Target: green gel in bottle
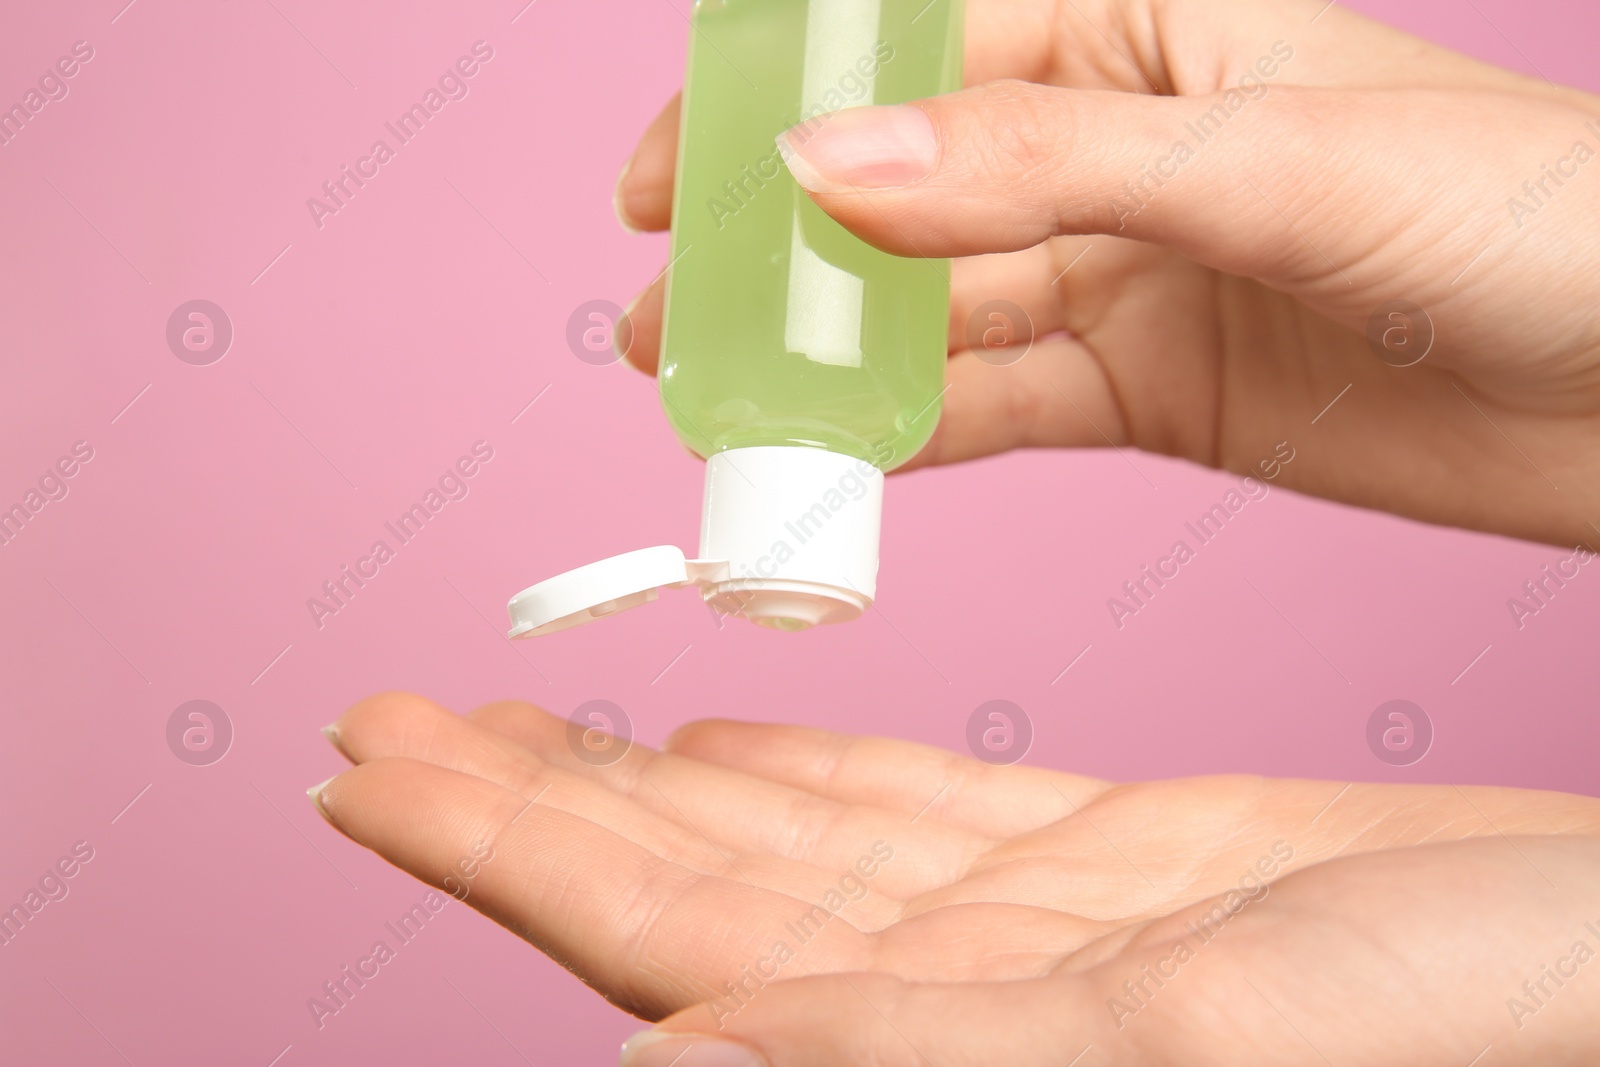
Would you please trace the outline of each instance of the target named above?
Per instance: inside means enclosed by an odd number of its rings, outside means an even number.
[[[681,441],[703,457],[755,445],[822,448],[890,470],[910,459],[929,440],[941,412],[950,288],[948,261],[896,257],[863,243],[814,205],[783,165],[774,138],[804,121],[799,137],[827,123],[827,113],[851,106],[900,103],[960,89],[964,4],[956,0],[701,0],[695,6],[685,81],[660,377],[663,406]]]
[[[681,441],[708,461],[698,559],[671,545],[640,549],[578,568],[530,587],[510,600],[511,637],[533,637],[565,630],[650,602],[662,589],[695,587],[718,619],[736,614],[770,629],[788,632],[857,618],[875,597],[884,472],[906,462],[929,440],[940,415],[947,347],[949,261],[895,257],[862,243],[813,204],[785,167],[774,139],[805,121],[804,137],[844,107],[902,103],[960,88],[964,14],[962,0],[699,0],[695,7],[684,93],[660,374],[662,406]]]

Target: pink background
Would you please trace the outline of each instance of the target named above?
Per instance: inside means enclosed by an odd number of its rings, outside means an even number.
[[[8,906],[79,839],[96,855],[0,956],[0,1058],[19,1064],[419,1063],[453,1054],[481,1064],[607,1062],[633,1024],[519,940],[453,905],[319,1033],[304,1002],[425,890],[321,824],[302,791],[343,766],[316,729],[369,691],[414,688],[461,710],[495,697],[524,696],[564,715],[593,697],[618,702],[648,743],[703,714],[798,721],[961,748],[972,709],[995,697],[1020,703],[1038,732],[1029,762],[1118,777],[1240,771],[1352,780],[1489,782],[1599,793],[1600,572],[1589,569],[1519,633],[1505,603],[1560,550],[1420,526],[1279,493],[1251,506],[1122,632],[1104,602],[1224,492],[1231,479],[1144,455],[1029,453],[891,482],[878,613],[850,626],[791,636],[714,622],[688,595],[548,641],[512,646],[500,638],[506,598],[535,579],[617,550],[695,541],[701,467],[674,444],[649,382],[624,368],[582,364],[563,341],[568,314],[593,298],[624,303],[664,265],[665,237],[628,237],[612,219],[611,185],[637,134],[680,80],[685,0],[535,3],[513,23],[523,0],[327,5],[305,0],[138,1],[80,3],[11,5],[0,33],[0,100],[10,102],[81,38],[96,55],[0,158],[6,249],[0,269],[0,505],[9,506],[80,439],[95,457],[0,555],[5,732],[0,754],[0,902]],[[1455,48],[1592,89],[1600,16],[1587,1],[1413,0],[1382,5],[1386,18]],[[479,38],[496,49],[470,88],[319,231],[303,204]],[[496,450],[464,501],[453,503],[338,615],[317,630],[305,603],[480,438]],[[1393,697],[1420,703],[1438,731],[1430,754],[1406,769],[1379,763],[1364,740],[1370,712]],[[163,339],[172,309],[197,297],[225,307],[237,330],[231,351],[211,367],[180,363]],[[173,708],[197,697],[223,706],[237,733],[225,759],[200,768],[176,760],[164,735]]]

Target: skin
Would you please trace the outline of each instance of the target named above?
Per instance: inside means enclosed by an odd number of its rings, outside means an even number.
[[[356,765],[322,789],[321,809],[341,832],[522,935],[620,1007],[689,1037],[651,1049],[683,1067],[702,1065],[716,1038],[736,1040],[774,1065],[1032,1065],[1099,1064],[1465,1065],[1491,1044],[1494,1064],[1592,1064],[1600,1054],[1600,959],[1584,964],[1531,1015],[1513,1016],[1509,997],[1535,1007],[1520,987],[1584,942],[1600,953],[1600,872],[1600,801],[1568,795],[1481,787],[1367,785],[1227,776],[1122,785],[1030,767],[995,767],[903,741],[849,737],[802,727],[710,721],[682,727],[659,752],[636,745],[610,767],[590,767],[569,748],[566,722],[525,703],[494,703],[461,717],[416,695],[386,694],[358,703],[332,728],[335,742]],[[809,942],[789,930],[881,844],[893,850]],[[758,966],[770,976],[777,940],[796,952],[741,1004],[723,988]],[[1149,998],[1129,999],[1122,983],[1143,979],[1146,964],[1170,976]],[[1213,916],[1205,943],[1188,928]],[[1174,961],[1180,939],[1193,957]]]
[[[1600,1062],[1600,960],[1600,916],[1600,800],[1484,787],[1407,787],[1226,777],[1119,785],[1036,768],[990,766],[915,745],[786,726],[702,721],[600,768],[576,757],[564,722],[526,704],[496,703],[461,717],[420,697],[386,693],[351,708],[328,734],[355,766],[312,793],[320,811],[344,834],[519,933],[621,1007],[661,1025],[624,1054],[628,1067],[1094,1065],[1576,1065]],[[1454,55],[1315,0],[969,0],[967,91],[919,103],[940,138],[932,173],[894,188],[812,194],[819,204],[864,239],[899,254],[955,257],[949,390],[941,430],[913,466],[953,462],[1023,446],[1137,447],[1245,473],[1287,439],[1298,455],[1281,476],[1299,491],[1434,522],[1569,545],[1600,543],[1600,300],[1600,161],[1589,163],[1516,226],[1506,202],[1585,137],[1600,100]],[[1295,51],[1251,101],[1138,211],[1127,211],[1125,188],[1280,40]],[[617,188],[618,215],[637,230],[669,225],[677,102],[652,123]],[[995,368],[962,348],[973,309],[995,297],[1021,305],[1039,338],[1023,361]],[[1379,361],[1364,334],[1374,309],[1398,297],[1424,307],[1435,336],[1423,362],[1400,369]],[[662,291],[645,291],[618,335],[635,366],[655,370]],[[849,900],[803,944],[789,928],[843,885]],[[770,980],[735,1000],[723,985],[770,966],[775,941],[796,949]],[[846,883],[877,845],[893,857]],[[835,118],[819,137],[864,118]]]
[[[1439,523],[1561,544],[1600,546],[1600,318],[1594,314],[1600,270],[1600,160],[1592,160],[1517,226],[1507,202],[1583,141],[1600,150],[1600,98],[1487,66],[1403,34],[1314,0],[969,0],[966,91],[918,103],[940,133],[940,161],[931,176],[905,187],[812,197],[859,237],[898,254],[954,257],[949,383],[940,429],[913,467],[959,461],[1019,447],[1135,447],[1245,474],[1286,439],[1299,453],[1285,484],[1305,493]],[[668,227],[679,110],[674,99],[648,129],[618,187],[618,214],[635,229]],[[1294,52],[1246,105],[1136,212],[1124,187],[1163,160],[1186,132],[1280,41]],[[1403,369],[1380,362],[1366,340],[1367,321],[1381,304],[1400,297],[1425,308],[1436,336],[1423,362]],[[1023,308],[1039,340],[1018,364],[995,368],[966,350],[969,319],[981,304],[1000,297]],[[665,278],[638,297],[624,343],[630,363],[655,373]],[[845,111],[817,136],[849,126]]]

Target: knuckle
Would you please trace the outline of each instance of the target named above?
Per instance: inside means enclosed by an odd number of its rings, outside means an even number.
[[[1018,80],[994,82],[983,90],[987,97],[974,120],[981,122],[986,151],[981,161],[994,176],[1014,180],[1018,175],[1049,170],[1065,157],[1072,140],[1073,125],[1070,108],[1066,106],[1060,92]]]
[[[413,721],[433,714],[432,702],[416,694],[400,691],[386,691],[367,697],[352,706],[341,719],[343,726],[347,728],[370,721],[379,722],[387,720]]]

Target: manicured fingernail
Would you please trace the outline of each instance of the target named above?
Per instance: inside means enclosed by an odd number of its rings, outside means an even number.
[[[798,183],[810,192],[833,193],[864,189],[882,189],[906,186],[927,176],[937,160],[939,145],[932,121],[923,110],[909,105],[855,107],[823,115],[791,128],[777,137],[778,149]]]
[[[643,295],[640,294],[625,308],[622,315],[615,324],[613,330],[613,348],[618,359],[626,360],[633,341],[633,331],[631,318]]]
[[[618,1067],[734,1067],[767,1067],[766,1060],[755,1050],[743,1044],[705,1035],[652,1030],[636,1033],[623,1044]]]
[[[336,775],[308,789],[307,794],[311,802],[320,815],[332,825],[337,825],[333,821],[323,802],[322,794],[327,785],[338,775]]]
[[[633,164],[631,157],[619,175],[614,189],[613,204],[614,212],[620,224],[625,231],[631,234],[637,234],[642,231],[629,217],[624,206],[623,187]]]
[[[321,727],[320,731],[330,744],[342,754],[349,758],[349,754],[342,744],[339,730],[337,724],[330,724]]]

